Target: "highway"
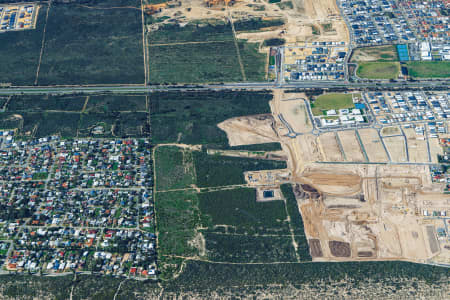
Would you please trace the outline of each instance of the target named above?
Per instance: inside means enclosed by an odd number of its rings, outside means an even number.
[[[215,90],[238,89],[258,90],[265,89],[297,89],[295,88],[304,89],[318,88],[331,89],[335,88],[348,89],[378,89],[382,90],[403,89],[429,89],[429,88],[446,90],[450,84],[450,81],[440,80],[441,81],[387,82],[366,82],[310,81],[277,84],[270,82],[225,83],[221,84],[193,85],[174,85],[170,86],[158,85],[116,85],[82,86],[16,86],[0,88],[0,95],[29,94],[60,94],[83,93],[100,93],[104,92],[119,93],[142,93],[154,91],[185,90]]]

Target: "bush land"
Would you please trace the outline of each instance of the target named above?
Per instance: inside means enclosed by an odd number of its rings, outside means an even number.
[[[277,142],[276,142],[271,143],[253,144],[248,145],[232,146],[226,146],[220,147],[221,149],[234,150],[258,151],[278,151],[282,150],[281,144]],[[205,147],[210,148],[215,148],[208,145]]]
[[[376,262],[353,262],[329,263],[325,262],[305,263],[279,264],[266,265],[262,264],[245,265],[225,264],[216,264],[201,262],[189,261],[183,273],[177,279],[167,283],[165,287],[167,291],[178,291],[185,288],[202,291],[208,290],[212,292],[218,289],[226,287],[266,285],[298,285],[306,283],[314,285],[320,282],[327,284],[339,282],[344,282],[347,289],[353,287],[363,286],[369,281],[381,284],[392,283],[399,289],[413,280],[423,280],[429,284],[439,284],[445,288],[450,274],[450,269],[398,261]]]
[[[270,113],[270,108],[268,103],[272,98],[271,93],[265,91],[259,92],[211,91],[203,92],[155,92],[150,95],[150,106],[152,135],[151,137],[154,144],[179,142],[189,144],[209,144],[224,147],[228,145],[228,140],[224,131],[218,128],[217,124],[227,119],[235,117],[248,115]]]
[[[217,41],[233,41],[233,34],[231,26],[229,23],[218,24],[217,20],[208,20],[198,24],[188,24],[182,27],[176,24],[165,24],[160,26],[158,30],[149,33],[149,44],[166,44],[171,43],[194,42]]]
[[[201,193],[198,195],[199,201],[199,207],[206,220],[213,225],[230,225],[235,227],[236,233],[254,234],[257,233],[262,234],[266,233],[275,234],[289,234],[289,226],[283,201],[256,202],[256,190],[248,188],[238,188],[236,189]],[[204,228],[208,224],[204,224]]]
[[[34,112],[50,110],[72,111],[77,112],[81,111],[85,101],[86,96],[59,96],[57,97],[45,95],[46,96],[41,95],[37,96],[20,95],[22,96],[13,96],[7,107],[7,111],[27,111]]]
[[[249,43],[242,40],[238,40],[238,45],[242,62],[244,68],[247,81],[263,81],[265,78],[265,68],[266,54],[260,53],[258,51],[259,45],[256,43]]]
[[[294,232],[294,237],[298,245],[297,250],[301,261],[312,261],[312,258],[310,254],[309,247],[305,234],[303,220],[299,210],[298,204],[290,184],[281,184],[281,190],[286,200],[286,206],[290,219],[291,226]]]
[[[94,96],[90,96],[86,109],[86,111],[90,112],[101,113],[107,113],[119,111],[131,111],[129,112],[138,111],[146,111],[146,96],[124,95],[96,95]]]
[[[263,28],[269,27],[280,26],[284,25],[284,20],[282,19],[278,19],[264,20],[261,18],[251,18],[253,19],[237,21],[234,22],[234,26],[236,31],[250,31],[259,30]]]
[[[137,6],[138,2],[133,0],[117,2],[112,0],[105,0],[100,5],[96,2],[91,4],[93,8],[82,7],[77,4],[62,4],[56,3],[51,7],[48,20],[45,44],[38,83],[42,85],[61,84],[105,84],[144,83],[144,67],[142,43],[142,23],[140,11],[132,8],[108,9],[99,9],[102,8],[115,7],[120,4],[124,6]]]
[[[234,235],[210,233],[205,233],[206,243],[206,247],[208,254],[208,258],[213,261],[226,262],[260,263],[275,262],[295,262],[296,260],[295,251],[293,246],[291,237],[261,236],[250,236]]]
[[[285,44],[285,39],[279,38],[274,38],[270,39],[264,40],[264,46],[280,46]]]
[[[156,84],[195,83],[206,83],[237,82],[243,80],[237,56],[236,48],[233,41],[227,41],[223,42],[212,42],[204,44],[182,44],[163,46],[150,46],[149,53],[150,67],[150,75],[149,82]]]
[[[246,171],[270,170],[275,169],[282,169],[287,167],[286,162],[282,161],[274,161],[258,159],[253,159],[234,157],[230,157],[215,155],[209,155],[205,152],[194,152],[194,159],[197,178],[197,185],[200,187],[208,187],[243,184],[245,183],[244,174],[242,174]]]
[[[155,210],[157,214],[157,231],[159,232],[158,239],[158,253],[162,255],[175,255],[186,256],[198,254],[198,250],[187,243],[193,239],[196,233],[196,229],[202,222],[198,208],[198,199],[196,193],[192,191],[177,191],[175,192],[160,192],[155,194]]]
[[[181,148],[174,146],[160,146],[155,150],[156,172],[156,190],[162,190],[186,188],[195,183],[194,167],[193,162],[192,153],[188,150],[184,150]]]

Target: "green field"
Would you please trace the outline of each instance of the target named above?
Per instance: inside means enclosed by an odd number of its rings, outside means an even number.
[[[224,147],[228,145],[228,141],[225,132],[218,128],[217,124],[229,118],[248,115],[270,113],[270,108],[268,103],[272,98],[271,93],[263,91],[259,92],[246,92],[224,91],[219,92],[211,91],[205,92],[155,92],[151,94],[150,105],[152,136],[151,136],[153,144],[178,142],[189,144],[209,144]]]
[[[156,184],[156,189],[160,190],[179,189],[188,187],[195,182],[195,177],[192,153],[190,150],[184,150],[181,148],[174,146],[159,146],[155,151],[155,159],[158,163],[156,166],[156,173],[155,175],[157,179]]]
[[[40,9],[35,30],[28,30],[4,32],[0,34],[0,83],[11,83],[15,85],[33,85],[36,78],[37,65],[38,66],[46,17],[47,5],[43,3],[43,7]]]
[[[131,8],[120,8],[110,9],[110,7],[140,7],[140,1],[126,0],[118,2],[113,0],[107,0],[100,3],[89,3],[90,8],[84,7],[77,4],[53,4],[50,10],[47,26],[44,51],[38,81],[38,85],[67,84],[103,84],[144,83],[144,66],[142,42],[142,22],[139,10]]]
[[[313,115],[323,115],[325,111],[333,109],[337,110],[340,109],[350,108],[354,107],[352,99],[352,94],[328,93],[326,93],[317,97],[311,105]]]
[[[407,65],[408,72],[411,77],[418,78],[450,78],[450,61],[434,61],[428,62],[422,61],[420,62],[408,62]]]
[[[358,67],[356,72],[357,76],[361,78],[374,79],[397,79],[400,71],[400,66],[399,62],[358,62]]]
[[[265,76],[264,64],[266,55],[258,52],[258,45],[241,40],[237,42],[237,50],[230,24],[210,20],[197,24],[188,24],[183,27],[176,25],[165,25],[148,35],[149,44],[150,82],[164,84],[216,82],[236,82],[244,80],[243,72],[249,81],[263,80]],[[239,62],[238,49],[242,61],[243,69],[242,71]]]
[[[239,188],[235,189],[201,193],[198,195],[200,209],[206,220],[213,225],[225,225],[227,228],[227,233],[250,234],[260,233],[261,234],[289,234],[289,227],[283,201],[256,202],[256,190],[248,188]],[[214,228],[209,228],[208,231],[214,231]],[[205,223],[204,227],[208,226]]]
[[[200,187],[208,187],[243,184],[245,183],[243,171],[250,171],[280,169],[286,168],[286,162],[282,161],[275,161],[259,159],[252,159],[214,155],[209,155],[204,152],[194,152],[194,158],[197,181],[197,185]]]

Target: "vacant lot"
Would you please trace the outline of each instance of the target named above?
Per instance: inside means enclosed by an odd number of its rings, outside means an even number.
[[[397,162],[405,162],[407,161],[406,150],[403,136],[397,136],[393,137],[387,137],[383,138],[385,144],[388,150],[391,157],[392,161]]]
[[[398,59],[397,51],[394,45],[386,45],[382,46],[358,48],[354,50],[351,61],[353,62],[376,61],[397,61]]]
[[[46,33],[45,45],[38,83],[42,85],[59,84],[108,84],[131,83],[142,84],[144,80],[144,66],[142,42],[142,24],[140,11],[134,8],[140,6],[140,2],[135,0],[121,1],[120,4],[112,0],[108,0],[98,4],[89,4],[90,8],[81,6],[77,4],[53,4],[50,10]]]
[[[325,160],[330,161],[343,161],[344,159],[343,155],[341,152],[340,147],[338,141],[336,137],[336,133],[332,132],[327,132],[329,133],[322,134],[319,139],[320,141],[321,148],[325,158]]]
[[[280,113],[282,113],[284,118],[289,124],[295,132],[301,133],[308,132],[312,130],[312,123],[309,116],[305,102],[302,100],[289,100],[287,101],[280,101],[279,104]]]
[[[354,130],[351,131],[341,131],[337,133],[337,137],[340,141],[347,161],[359,162],[364,161],[365,161],[365,158],[362,150]]]
[[[358,62],[358,68],[356,72],[357,76],[362,78],[373,79],[395,79],[399,76],[400,66],[399,62]]]
[[[198,195],[200,202],[200,209],[204,218],[214,226],[221,225],[226,228],[226,233],[253,234],[257,233],[262,234],[266,233],[275,234],[289,234],[289,230],[285,208],[283,201],[256,202],[256,190],[247,188],[238,188],[236,189],[202,193]],[[219,230],[211,228],[207,231],[217,231]]]
[[[374,129],[360,129],[359,133],[368,157],[370,162],[384,162],[388,161],[388,157],[381,140],[376,130]]]
[[[409,153],[409,158],[410,162],[428,162],[429,160],[427,146],[427,142],[424,138],[417,135],[416,134],[414,129],[412,128],[404,128],[404,132],[407,138],[408,149]]]
[[[152,138],[154,144],[179,142],[190,144],[212,144],[220,146],[228,146],[228,141],[225,132],[218,128],[217,124],[229,118],[248,115],[270,113],[270,108],[268,103],[272,98],[272,94],[268,92],[246,92],[224,91],[218,92],[209,91],[205,92],[155,92],[150,95],[150,103]]]
[[[352,99],[352,94],[328,93],[317,97],[315,101],[311,104],[313,115],[322,115],[326,111],[332,109],[338,110],[339,109],[350,108],[354,107]]]
[[[194,168],[192,155],[191,151],[174,146],[160,146],[155,150],[156,172],[155,177],[158,179],[155,181],[157,190],[162,190],[184,188],[188,187],[195,182]]]
[[[438,61],[426,62],[423,61],[419,62],[408,62],[407,65],[408,71],[410,76],[416,78],[446,78],[450,77],[450,62],[446,61]]]
[[[5,32],[0,34],[0,83],[11,83],[15,85],[34,85],[41,47],[42,43],[43,31],[45,24],[47,8],[47,5],[43,5],[39,12],[38,19],[36,25],[36,29],[32,30],[14,31]]]

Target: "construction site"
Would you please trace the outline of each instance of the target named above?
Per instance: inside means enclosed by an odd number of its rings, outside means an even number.
[[[22,4],[12,4],[0,5],[0,17],[1,23],[0,28],[0,32],[18,30],[34,29],[36,25],[37,15],[39,10],[39,6],[34,3],[26,3]]]
[[[281,90],[275,90],[271,103],[272,117],[265,117],[263,123],[258,115],[227,120],[218,126],[227,133],[231,147],[250,143],[280,142],[283,149],[279,154],[287,158],[288,170],[252,172],[246,175],[246,183],[261,190],[257,199],[271,200],[262,196],[266,190],[272,191],[273,199],[277,199],[279,184],[292,183],[303,220],[311,254],[314,261],[395,260],[404,260],[423,263],[450,265],[450,195],[443,192],[448,182],[434,180],[431,169],[438,165],[438,155],[444,151],[437,143],[419,139],[407,133],[403,136],[399,134],[403,128],[394,127],[332,130],[325,131],[316,129],[310,111],[310,99],[303,93],[285,93]],[[417,143],[425,143],[424,150],[430,149],[430,155],[421,155]],[[443,134],[440,138],[448,138],[449,134]]]
[[[158,22],[148,25],[149,30],[156,30],[163,24],[177,23],[184,24],[209,19],[213,19],[225,21],[236,21],[260,18],[264,20],[282,19],[285,25],[265,28],[260,31],[237,32],[237,38],[247,40],[251,42],[261,42],[267,39],[276,38],[284,38],[287,44],[294,45],[298,42],[315,41],[323,41],[348,42],[349,37],[345,22],[340,15],[335,1],[331,0],[317,2],[310,0],[303,1],[297,0],[284,0],[277,3],[272,3],[260,0],[195,0],[187,2],[179,2],[171,1],[155,4],[147,4],[143,7],[146,14],[157,18]]]

